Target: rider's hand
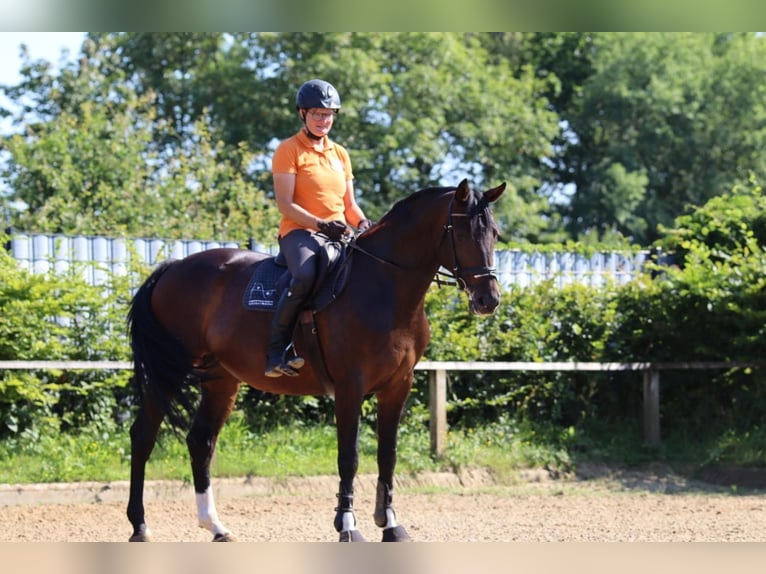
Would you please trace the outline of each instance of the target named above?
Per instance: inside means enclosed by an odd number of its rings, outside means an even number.
[[[347,225],[337,220],[328,221],[320,220],[317,225],[318,230],[332,240],[339,240],[345,235],[348,230]]]
[[[359,233],[361,233],[368,229],[372,224],[372,221],[366,218],[365,218],[360,221],[358,226],[357,229]]]

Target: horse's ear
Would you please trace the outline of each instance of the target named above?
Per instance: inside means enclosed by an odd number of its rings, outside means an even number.
[[[484,196],[489,203],[491,203],[495,201],[501,196],[504,191],[506,187],[506,182],[503,183],[496,187],[485,192]]]
[[[458,185],[455,196],[457,200],[463,202],[467,201],[470,195],[470,189],[469,184],[467,179],[463,179]]]

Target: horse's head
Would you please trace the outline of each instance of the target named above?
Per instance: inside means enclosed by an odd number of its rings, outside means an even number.
[[[494,272],[494,248],[498,233],[489,205],[501,196],[506,187],[505,183],[481,193],[472,190],[465,178],[457,187],[450,205],[445,231],[447,238],[445,249],[447,259],[441,264],[452,273],[458,284],[468,295],[472,312],[481,315],[490,315],[500,302],[500,288]]]

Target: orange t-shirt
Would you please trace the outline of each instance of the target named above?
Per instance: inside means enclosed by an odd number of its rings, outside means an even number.
[[[301,130],[295,135],[281,142],[275,151],[272,161],[272,173],[287,173],[296,175],[293,201],[320,219],[345,221],[344,213],[345,209],[344,198],[347,182],[353,178],[350,156],[345,148],[326,137],[323,151],[316,151],[312,140]],[[293,230],[303,227],[293,220],[283,216],[279,228],[280,238]]]

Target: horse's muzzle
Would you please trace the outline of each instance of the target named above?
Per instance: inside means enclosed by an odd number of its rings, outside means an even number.
[[[469,292],[470,308],[472,313],[482,316],[491,315],[499,305],[500,301],[500,292],[498,282],[493,276],[491,279],[481,285],[468,290]]]

